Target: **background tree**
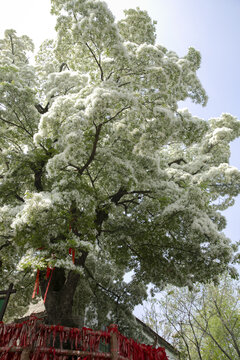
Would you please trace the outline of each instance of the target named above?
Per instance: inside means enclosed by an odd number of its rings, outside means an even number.
[[[150,306],[146,307],[145,320],[152,328],[165,335],[180,350],[182,359],[189,359],[194,360],[227,359],[234,360],[239,358],[240,350],[240,290],[237,282],[225,277],[217,286],[212,283],[197,287],[191,291],[186,288],[179,289],[175,288],[169,288],[161,298],[161,300],[151,299]]]
[[[189,97],[195,102],[206,105],[207,97],[196,74],[201,60],[199,52],[191,48],[183,58],[155,43],[155,25],[146,12],[139,9],[126,11],[124,20],[117,23],[104,2],[79,0],[71,1],[52,0],[52,13],[57,15],[57,41],[47,40],[42,45],[34,67],[28,64],[27,56],[33,45],[27,36],[18,37],[13,30],[6,31],[5,38],[1,40],[0,67],[1,86],[0,91],[1,152],[0,183],[1,204],[0,213],[2,286],[12,281],[20,288],[21,305],[28,301],[38,268],[42,297],[50,283],[45,304],[49,322],[74,325],[74,309],[83,320],[87,309],[90,317],[96,317],[100,308],[99,323],[118,322],[146,297],[148,284],[152,283],[160,290],[168,283],[183,286],[215,278],[224,271],[231,271],[236,249],[222,232],[226,221],[219,211],[232,205],[240,189],[240,172],[228,164],[230,154],[229,142],[239,136],[240,122],[228,113],[207,122],[192,116],[186,109],[179,110],[177,103]],[[130,282],[124,282],[124,275],[130,271],[135,272]],[[46,270],[55,268],[46,280]],[[106,297],[111,300],[106,306]]]

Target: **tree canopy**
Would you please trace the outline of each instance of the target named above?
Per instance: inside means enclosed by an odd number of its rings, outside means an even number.
[[[155,22],[140,8],[127,10],[123,20],[116,22],[105,2],[92,0],[52,0],[52,12],[57,18],[57,40],[45,40],[41,46],[34,65],[28,63],[28,53],[33,50],[32,41],[26,36],[18,36],[14,30],[6,30],[4,39],[0,41],[0,212],[1,286],[13,281],[19,288],[19,305],[23,305],[32,290],[36,275],[36,269],[40,269],[40,284],[43,297],[49,283],[45,276],[47,268],[54,268],[45,304],[49,321],[67,323],[72,316],[73,300],[78,298],[78,312],[83,318],[86,309],[94,314],[101,307],[100,324],[111,313],[112,321],[120,321],[120,311],[131,310],[146,297],[148,284],[152,282],[159,290],[167,284],[183,286],[216,278],[223,271],[233,271],[232,265],[237,247],[222,233],[227,221],[220,212],[234,203],[234,197],[240,193],[240,171],[229,165],[230,148],[229,143],[240,135],[240,122],[229,113],[206,121],[191,115],[187,109],[178,109],[178,102],[189,98],[195,102],[206,106],[207,96],[196,74],[201,62],[200,53],[192,47],[182,59],[175,53],[156,43]],[[131,281],[125,282],[124,274],[133,271]],[[106,304],[106,295],[113,303]]]

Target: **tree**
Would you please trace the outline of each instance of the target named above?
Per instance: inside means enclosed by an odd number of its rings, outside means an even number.
[[[239,136],[240,122],[229,114],[206,121],[194,117],[185,109],[178,109],[178,101],[188,98],[203,105],[207,103],[207,97],[196,74],[201,62],[200,53],[191,47],[183,58],[155,43],[155,25],[146,12],[139,9],[126,11],[124,19],[117,23],[104,2],[91,0],[52,0],[52,13],[57,16],[57,41],[45,40],[37,54],[35,67],[27,61],[28,52],[32,50],[32,43],[27,36],[18,37],[14,30],[7,30],[1,43],[0,94],[1,149],[0,188],[1,199],[0,226],[2,285],[14,281],[14,285],[19,288],[19,300],[21,307],[29,300],[38,268],[42,297],[47,291],[46,306],[49,322],[74,325],[73,310],[83,319],[87,310],[93,318],[99,308],[99,327],[111,313],[111,321],[120,322],[123,315],[128,319],[131,310],[147,296],[146,288],[151,281],[159,290],[168,283],[181,286],[216,278],[218,274],[230,269],[236,249],[222,232],[226,221],[219,211],[233,204],[233,199],[240,191],[240,172],[229,164],[229,142]],[[135,272],[130,282],[124,281],[124,275],[131,271]],[[46,280],[46,271],[52,275]]]
[[[168,336],[168,340],[175,344],[180,350],[182,359],[198,360],[223,359],[227,359],[232,360],[239,359],[240,351],[240,292],[239,285],[226,275],[217,286],[211,283],[204,285],[199,285],[190,291],[186,288],[179,289],[175,288],[169,288],[161,298],[161,300],[151,299],[150,304],[146,309],[145,320],[148,324],[159,332],[167,332]]]

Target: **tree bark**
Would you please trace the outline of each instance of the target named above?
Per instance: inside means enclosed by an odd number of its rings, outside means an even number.
[[[66,276],[64,268],[54,268],[52,275],[51,280],[45,278],[45,272],[40,272],[40,285],[42,296],[43,298],[46,291],[49,281],[50,281],[49,287],[47,293],[45,304],[47,315],[47,323],[50,324],[57,325],[57,324],[69,327],[78,327],[80,322],[74,319],[72,308],[73,308],[73,301],[75,292],[80,278],[80,274],[72,270],[70,270]]]
[[[84,325],[84,319],[81,321],[77,318],[73,316],[73,304],[74,296],[78,283],[80,279],[80,273],[74,270],[66,270],[63,268],[54,268],[49,278],[46,280],[46,271],[41,271],[40,274],[39,280],[41,291],[42,299],[46,296],[45,305],[47,316],[46,320],[48,324],[57,325],[62,325],[68,327],[79,327]],[[88,252],[81,250],[79,256],[75,259],[75,263],[76,269],[79,267],[84,267],[88,254]],[[74,225],[72,222],[72,229],[76,234],[77,232]],[[75,207],[72,211],[76,212]]]

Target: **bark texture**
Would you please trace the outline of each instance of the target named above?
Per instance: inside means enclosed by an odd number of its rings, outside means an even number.
[[[72,311],[74,294],[79,280],[80,276],[77,272],[71,270],[66,277],[65,270],[61,268],[54,268],[50,284],[48,290],[45,305],[47,313],[47,323],[52,324],[60,324],[65,326],[74,327],[78,325],[74,319]],[[49,279],[45,279],[45,271],[40,276],[40,284],[42,296],[45,294],[47,287]]]
[[[57,325],[58,324],[69,327],[78,327],[81,322],[81,326],[83,326],[84,319],[81,321],[73,315],[73,301],[75,292],[80,278],[80,274],[74,270],[66,271],[62,268],[54,268],[51,279],[47,294],[45,305],[46,310],[47,314],[47,323],[50,324]],[[41,271],[40,276],[40,285],[42,297],[44,297],[49,281],[50,280],[45,278],[46,273]],[[76,259],[75,264],[77,266],[84,266],[87,256],[87,252],[82,252],[82,255]]]

